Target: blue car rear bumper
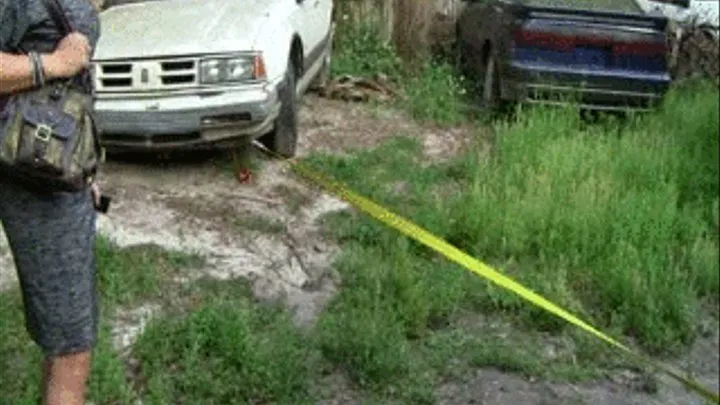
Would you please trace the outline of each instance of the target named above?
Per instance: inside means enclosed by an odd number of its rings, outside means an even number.
[[[539,63],[513,61],[503,68],[501,84],[501,98],[508,100],[530,103],[555,104],[565,104],[576,101],[582,108],[597,110],[624,110],[628,109],[641,110],[651,109],[661,101],[672,81],[669,73],[646,73],[628,70],[583,69],[576,67],[560,67]]]

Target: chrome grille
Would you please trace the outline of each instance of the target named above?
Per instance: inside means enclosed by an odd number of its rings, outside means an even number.
[[[98,92],[123,92],[132,91],[137,92],[170,89],[182,89],[198,85],[197,69],[198,59],[183,58],[181,59],[151,60],[143,60],[128,62],[105,61],[97,62],[95,69],[95,83]]]

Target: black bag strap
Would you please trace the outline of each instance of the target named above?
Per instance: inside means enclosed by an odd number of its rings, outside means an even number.
[[[62,34],[66,36],[74,31],[61,5],[58,0],[43,0],[44,5],[53,21],[57,27],[63,31]]]

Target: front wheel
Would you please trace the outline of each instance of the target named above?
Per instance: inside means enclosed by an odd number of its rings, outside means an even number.
[[[279,96],[281,104],[280,112],[275,122],[275,127],[273,131],[258,140],[272,152],[286,158],[291,158],[296,155],[298,134],[297,111],[296,70],[291,57],[287,69],[284,83],[279,92]]]

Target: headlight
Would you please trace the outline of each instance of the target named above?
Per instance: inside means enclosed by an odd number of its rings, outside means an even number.
[[[229,82],[237,82],[261,80],[265,78],[265,72],[264,63],[261,56],[256,55],[254,56],[245,56],[225,58],[215,58],[202,60],[200,64],[200,75],[201,83],[205,84],[209,84]]]

